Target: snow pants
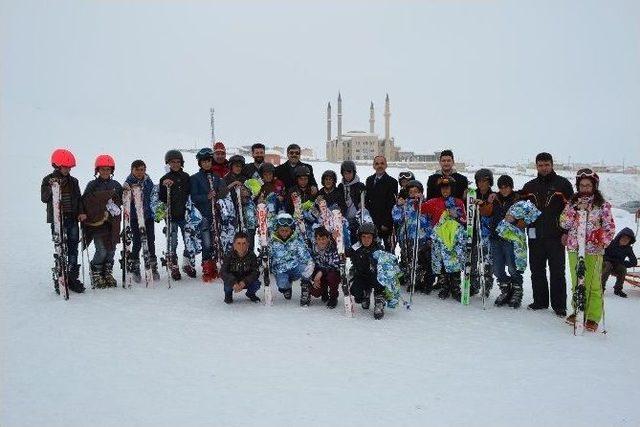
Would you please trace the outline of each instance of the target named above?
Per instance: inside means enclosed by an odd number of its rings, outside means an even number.
[[[529,261],[530,265],[534,304],[540,307],[548,307],[550,298],[552,310],[562,312],[566,311],[566,288],[565,265],[565,249],[561,242],[560,236],[557,238],[547,238],[529,239]],[[546,271],[547,262],[548,262],[550,274],[550,279],[548,282]]]
[[[493,272],[499,283],[507,283],[522,284],[523,282],[522,271],[517,270],[515,262],[515,254],[513,242],[499,238],[491,240],[493,268]]]
[[[607,281],[610,275],[614,275],[616,281],[614,286],[614,290],[622,290],[626,274],[627,274],[627,269],[624,264],[618,263],[613,263],[609,261],[604,261],[602,269],[602,289],[605,290]]]
[[[585,265],[586,269],[584,281],[585,287],[585,315],[587,320],[591,320],[599,323],[602,316],[603,303],[601,281],[603,255],[585,254]],[[576,270],[578,258],[577,252],[571,251],[568,253],[572,287],[574,291],[577,283],[577,274]]]
[[[375,296],[384,292],[384,287],[373,277],[369,277],[354,275],[351,283],[350,290],[350,294],[354,296],[355,303],[360,303],[364,300],[369,297],[373,289]]]
[[[316,298],[321,297],[328,294],[329,298],[338,298],[338,288],[341,281],[341,277],[339,271],[331,269],[327,270],[322,270],[321,285],[319,288],[312,286],[311,289],[311,295]],[[312,277],[315,277],[316,271]]]
[[[309,270],[306,266],[300,264],[297,266],[287,271],[280,273],[274,273],[275,278],[277,287],[280,292],[284,292],[286,290],[291,289],[293,281],[300,280],[309,280],[310,275],[314,269]]]
[[[257,280],[252,283],[245,283],[246,287],[245,289],[247,295],[255,295],[258,290],[259,290],[260,286],[260,282],[261,281]],[[234,280],[229,282],[225,281],[224,284],[224,289],[225,293],[229,292],[233,292],[233,285],[238,281]]]

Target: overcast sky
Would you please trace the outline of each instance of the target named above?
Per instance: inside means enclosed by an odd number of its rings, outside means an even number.
[[[382,134],[384,95],[390,93],[392,113],[392,134],[401,147],[425,153],[451,147],[462,160],[492,163],[529,160],[539,151],[551,151],[559,161],[615,162],[640,163],[640,1],[528,1],[338,2],[76,1],[2,1],[2,125],[13,119],[12,112],[27,108],[93,125],[100,134],[115,126],[121,129],[144,128],[165,136],[161,144],[141,135],[139,143],[163,151],[172,145],[193,146],[208,143],[210,106],[216,107],[217,136],[231,146],[260,141],[279,145],[295,142],[312,147],[324,154],[326,104],[342,92],[344,108],[344,130],[367,130],[369,101],[376,103],[377,129]],[[77,143],[73,125],[33,144],[44,149]],[[132,142],[113,135],[101,135],[115,145]]]

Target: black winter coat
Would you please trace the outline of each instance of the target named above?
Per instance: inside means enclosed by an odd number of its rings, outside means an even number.
[[[624,264],[625,268],[629,268],[637,266],[637,259],[633,251],[632,245],[635,243],[636,239],[634,232],[630,228],[626,227],[619,232],[618,232],[614,239],[605,250],[604,259],[615,264]],[[619,242],[621,237],[628,236],[631,240],[629,245],[621,246]]]
[[[313,173],[313,167],[309,164],[301,162],[297,163],[295,167],[293,167],[288,160],[284,164],[278,165],[275,169],[275,177],[281,180],[287,190],[296,185],[298,185],[294,174],[296,166],[306,166],[310,172],[309,181],[308,185],[317,187],[318,186]]]
[[[47,204],[46,210],[47,218],[47,223],[53,223],[52,191],[51,190],[50,179],[59,179],[61,182],[61,191],[68,190],[70,194],[71,212],[65,212],[63,216],[68,216],[77,219],[78,215],[83,212],[83,208],[81,200],[81,193],[77,179],[69,175],[64,177],[58,169],[52,173],[44,177],[41,186],[41,201]]]
[[[455,187],[453,190],[452,195],[456,198],[463,200],[466,205],[466,201],[464,194],[470,184],[467,177],[455,171],[451,176],[455,181]],[[437,185],[438,179],[443,176],[443,172],[439,171],[428,177],[427,186],[427,194],[426,196],[427,200],[440,197],[441,193]]]
[[[170,212],[172,220],[181,220],[185,218],[186,203],[190,194],[190,175],[182,170],[176,171],[178,172],[171,171],[160,178],[159,195],[159,200],[166,204],[167,200],[167,187],[161,183],[166,179],[171,179],[174,183],[171,187],[171,201]]]
[[[258,279],[259,269],[258,260],[255,254],[250,250],[244,257],[240,257],[235,250],[231,250],[224,258],[222,267],[221,275],[225,283],[229,283],[233,284],[242,280],[247,286],[254,282]]]
[[[385,173],[379,180],[377,184],[375,182],[376,175],[369,176],[366,181],[366,190],[365,205],[371,215],[374,223],[378,229],[385,225],[390,231],[393,227],[392,210],[396,202],[396,198],[398,191],[398,183],[396,179]]]
[[[380,245],[375,242],[371,246],[367,247],[360,244],[358,248],[354,250],[350,250],[348,255],[352,262],[352,269],[354,278],[362,279],[374,283],[378,283],[377,278],[377,264],[372,255],[377,250],[383,249]]]
[[[559,218],[567,202],[574,194],[573,188],[570,182],[565,178],[553,172],[544,177],[539,175],[534,179],[526,183],[520,192],[522,198],[530,199],[542,213],[538,218],[529,228],[535,228],[535,234],[538,239],[543,238],[558,239],[566,232],[559,226]]]
[[[328,208],[331,209],[331,205],[337,205],[343,216],[347,215],[346,214],[346,205],[344,193],[342,189],[334,187],[334,189],[330,192],[328,194],[323,186],[318,192],[316,197],[321,196],[325,199]]]

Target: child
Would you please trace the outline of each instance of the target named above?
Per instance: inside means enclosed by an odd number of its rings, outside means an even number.
[[[566,205],[560,217],[560,226],[568,232],[566,247],[569,255],[570,272],[574,294],[573,302],[574,312],[565,319],[571,324],[575,323],[577,312],[575,290],[577,283],[577,276],[578,252],[579,248],[578,237],[579,219],[581,210],[587,212],[585,252],[585,265],[586,269],[584,278],[585,292],[584,312],[585,316],[585,328],[589,331],[596,332],[602,315],[602,292],[601,283],[603,256],[605,249],[613,239],[615,230],[615,225],[611,210],[611,205],[605,200],[598,189],[599,179],[598,175],[590,169],[586,168],[578,171],[576,177],[576,186],[577,192]]]
[[[86,245],[93,239],[95,247],[94,256],[90,263],[92,285],[96,288],[117,287],[117,282],[112,273],[116,246],[120,239],[120,223],[121,213],[120,208],[122,197],[122,187],[113,177],[115,169],[115,162],[110,155],[102,154],[95,159],[95,179],[88,183],[82,197],[82,202],[86,216],[84,224]]]
[[[160,179],[159,198],[163,203],[167,204],[167,195],[170,191],[170,206],[167,206],[167,213],[171,219],[170,230],[166,230],[170,237],[170,248],[171,258],[165,260],[173,280],[181,280],[181,275],[176,251],[178,246],[177,233],[179,226],[184,242],[185,236],[185,230],[186,222],[185,217],[187,201],[190,195],[190,175],[183,171],[184,160],[181,152],[177,150],[169,150],[165,155],[165,162],[169,167],[170,171]],[[189,255],[186,249],[186,242],[183,254],[184,271],[191,277],[195,277],[195,270],[189,261]]]
[[[420,211],[421,204],[423,200],[423,186],[418,180],[412,180],[405,184],[406,198],[398,197],[396,204],[393,209],[392,215],[401,251],[401,262],[403,273],[403,279],[408,291],[412,291],[410,282],[413,253],[413,246],[416,235],[416,225],[419,220],[420,232],[418,236],[418,251],[415,290],[427,293],[431,293],[433,282],[433,275],[431,267],[431,235],[432,231],[428,216]]]
[[[328,209],[331,210],[336,208],[339,209],[344,216],[346,212],[346,206],[343,188],[337,188],[336,185],[337,177],[335,172],[331,170],[327,170],[322,175],[321,180],[322,188],[317,192],[317,197],[322,197],[326,202]]]
[[[126,178],[125,183],[131,185],[139,185],[142,189],[142,200],[144,211],[145,228],[151,267],[154,281],[160,280],[159,273],[157,267],[157,261],[155,249],[155,234],[154,217],[151,207],[151,196],[154,186],[152,180],[146,173],[146,164],[141,160],[135,160],[131,165],[131,174]],[[128,261],[127,270],[133,274],[133,278],[136,283],[141,283],[140,261],[139,256],[141,248],[141,235],[134,201],[132,195],[130,210],[132,235],[133,245],[131,253],[128,257]]]
[[[278,289],[283,295],[285,299],[290,300],[292,296],[292,282],[301,279],[301,295],[300,302],[301,306],[309,305],[310,298],[311,276],[315,266],[306,245],[295,229],[295,221],[289,213],[280,213],[276,218],[276,229],[270,239],[271,244],[270,261],[271,270],[275,277]]]
[[[398,197],[405,200],[409,197],[408,193],[408,189],[406,187],[409,182],[415,180],[415,175],[409,171],[400,172],[398,179],[399,188]]]
[[[421,211],[429,217],[430,223],[434,224],[432,246],[432,255],[431,259],[433,273],[438,276],[436,286],[441,289],[438,295],[440,299],[446,299],[450,295],[459,302],[461,298],[461,272],[465,263],[465,251],[466,235],[465,230],[466,214],[463,201],[452,196],[452,192],[455,187],[455,180],[451,177],[442,176],[438,178],[437,186],[442,196],[433,198],[422,204]]]
[[[252,191],[245,185],[243,185],[240,192],[241,196],[241,204],[243,211],[244,231],[247,235],[250,251],[254,252],[255,241],[255,237],[257,226],[257,209],[252,197]]]
[[[321,226],[314,229],[315,243],[313,250],[313,257],[315,264],[315,268],[312,276],[313,280],[310,292],[313,297],[321,297],[323,302],[327,302],[327,307],[331,309],[335,308],[337,304],[338,292],[338,287],[341,281],[340,270],[340,257],[337,250],[336,245],[329,231],[325,227]]]
[[[633,251],[632,245],[636,242],[636,238],[634,233],[630,228],[626,227],[618,233],[613,241],[605,250],[602,277],[602,288],[604,292],[608,277],[612,274],[615,276],[616,280],[614,287],[614,294],[624,298],[628,296],[623,290],[623,285],[628,268],[637,266],[637,259]]]
[[[483,168],[477,171],[474,177],[477,188],[476,195],[476,203],[478,207],[476,214],[478,217],[481,237],[478,234],[478,230],[474,226],[471,255],[471,295],[475,295],[479,293],[481,287],[480,282],[480,276],[483,275],[485,284],[485,297],[488,297],[493,286],[492,259],[491,255],[490,234],[490,230],[489,225],[493,207],[492,203],[496,197],[491,188],[494,182],[493,174],[491,170]],[[479,269],[478,263],[479,249],[478,238],[481,238],[482,249],[484,261]]]
[[[78,251],[79,235],[78,221],[83,221],[86,217],[81,201],[81,195],[78,180],[70,175],[71,168],[76,167],[76,161],[74,155],[66,149],[56,149],[51,156],[51,164],[54,170],[42,180],[41,189],[41,201],[47,204],[47,223],[51,224],[51,231],[54,232],[51,181],[56,179],[60,184],[62,204],[61,209],[62,214],[61,227],[65,236],[67,265],[67,285],[70,290],[77,293],[82,293],[85,289],[83,284],[79,279]],[[59,295],[58,283],[55,281],[55,290]]]
[[[300,236],[307,241],[311,241],[312,231],[312,227],[316,220],[311,211],[314,205],[316,196],[314,192],[314,187],[309,185],[310,171],[305,165],[300,165],[295,168],[296,185],[289,189],[287,197],[287,212],[291,214],[303,227],[307,235]],[[296,217],[297,213],[294,204],[294,197],[296,194],[300,199],[301,209],[300,216]]]
[[[378,280],[376,259],[373,257],[376,251],[385,249],[380,244],[376,242],[376,229],[374,223],[365,223],[360,226],[358,230],[358,241],[349,252],[349,256],[352,262],[352,276],[350,290],[350,294],[353,295],[355,302],[361,304],[363,309],[369,309],[370,303],[371,293],[373,290],[374,296],[374,318],[378,320],[383,318],[385,303],[384,287]]]
[[[233,248],[225,257],[221,270],[221,274],[224,284],[224,289],[225,295],[224,302],[228,304],[233,303],[233,294],[246,289],[246,296],[254,303],[260,302],[260,298],[255,295],[261,286],[258,277],[259,267],[257,257],[253,252],[249,250],[249,242],[247,234],[243,232],[239,232],[235,234],[233,242]]]
[[[227,189],[225,183],[215,172],[212,167],[214,156],[213,150],[207,147],[200,149],[196,155],[199,171],[190,178],[190,189],[191,199],[202,215],[202,219],[200,228],[202,241],[202,268],[203,274],[202,278],[204,282],[209,282],[215,280],[218,275],[217,267],[215,259],[222,259],[224,250],[221,246],[220,235],[220,230],[216,231],[213,226],[214,214],[212,207],[212,200],[216,201],[227,196]],[[218,224],[220,223],[219,215],[216,211],[215,218]],[[195,270],[193,270],[191,277],[195,277]],[[210,184],[210,178],[213,183],[213,189]],[[214,253],[217,250],[222,253]]]
[[[348,221],[349,225],[350,241],[355,242],[357,239],[357,233],[359,225],[358,217],[358,213],[361,208],[361,194],[366,188],[365,184],[361,182],[357,174],[356,166],[354,162],[350,160],[342,161],[341,168],[341,173],[342,179],[340,184],[338,185],[338,189],[343,191],[345,204],[344,218]]]

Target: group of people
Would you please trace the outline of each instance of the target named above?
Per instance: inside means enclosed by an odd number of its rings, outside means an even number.
[[[102,154],[95,159],[95,177],[81,194],[77,179],[69,175],[76,162],[72,152],[59,148],[51,156],[54,171],[42,180],[41,199],[47,206],[47,222],[55,222],[51,186],[52,181],[60,183],[60,221],[65,238],[68,289],[82,293],[85,287],[79,279],[78,244],[94,242],[95,252],[89,264],[93,288],[117,287],[113,272],[116,245],[130,232],[134,245],[123,261],[123,267],[137,283],[141,281],[140,251],[145,250],[153,280],[160,280],[153,223],[165,221],[168,242],[163,261],[172,280],[181,280],[180,264],[176,253],[179,228],[184,242],[182,272],[196,278],[195,255],[201,252],[203,282],[222,277],[226,303],[232,303],[234,293],[243,292],[252,302],[259,302],[260,265],[255,246],[261,208],[267,211],[267,236],[261,239],[261,252],[283,298],[292,299],[292,282],[301,280],[300,305],[309,305],[312,297],[321,298],[330,309],[337,305],[341,280],[345,296],[366,309],[374,302],[374,318],[383,318],[385,305],[400,294],[394,287],[404,284],[409,292],[437,293],[438,297],[464,300],[463,272],[471,293],[489,297],[495,277],[500,292],[494,304],[519,308],[522,302],[524,269],[530,265],[533,294],[532,310],[551,309],[570,323],[575,322],[574,313],[567,316],[565,254],[567,250],[573,288],[580,279],[586,288],[585,317],[587,330],[596,331],[603,313],[603,291],[610,273],[616,276],[615,294],[625,298],[622,286],[627,269],[637,264],[632,248],[636,235],[627,227],[616,236],[611,207],[598,188],[599,176],[588,168],[577,172],[575,185],[554,172],[552,155],[542,152],[535,157],[538,176],[516,191],[512,177],[502,174],[495,183],[490,169],[477,170],[472,187],[466,177],[456,171],[453,151],[440,152],[440,170],[428,177],[425,189],[412,172],[402,172],[397,179],[388,174],[385,156],[373,158],[374,173],[361,182],[354,161],[343,161],[339,176],[329,169],[322,174],[318,185],[311,165],[300,162],[301,147],[293,143],[287,147],[287,161],[277,167],[264,161],[265,145],[257,143],[251,147],[253,162],[246,163],[244,156],[235,155],[227,159],[225,145],[218,141],[213,148],[202,148],[196,155],[199,171],[191,176],[185,172],[182,152],[169,149],[164,158],[169,171],[154,185],[142,160],[134,161],[123,188],[114,178],[115,164],[113,157]],[[135,215],[135,205],[123,206],[123,192],[136,185],[142,189],[143,215]],[[122,211],[129,212],[130,229],[123,230]],[[343,280],[345,258],[351,259],[348,280]],[[576,274],[579,261],[587,267],[582,278]],[[583,247],[581,217],[587,220]],[[326,212],[339,212],[337,221]]]

